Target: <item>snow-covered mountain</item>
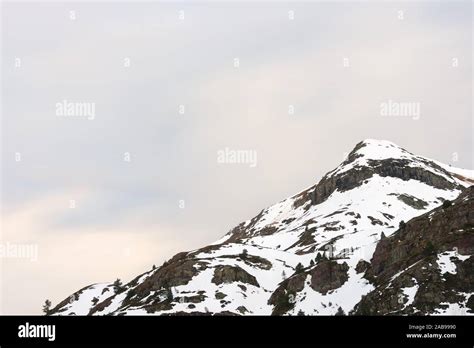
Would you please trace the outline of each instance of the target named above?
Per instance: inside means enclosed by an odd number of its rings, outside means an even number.
[[[283,314],[330,315],[343,313],[366,314],[389,314],[389,310],[372,310],[376,291],[380,289],[379,277],[390,263],[385,262],[382,268],[374,268],[380,258],[378,246],[397,239],[402,229],[412,226],[410,220],[449,205],[463,192],[466,197],[474,177],[473,171],[458,169],[411,153],[388,141],[366,140],[357,145],[342,164],[328,173],[315,185],[263,210],[255,217],[238,225],[217,242],[197,250],[179,253],[161,266],[140,275],[125,285],[107,283],[90,285],[71,295],[51,310],[51,314],[66,315],[200,314],[240,315],[245,314],[279,315]],[[458,217],[464,233],[459,235],[462,246],[452,241],[444,245],[438,237],[437,250],[430,250],[446,261],[450,256],[448,248],[456,248],[457,262],[470,262],[474,247],[473,233],[474,217],[471,212],[464,218]],[[464,288],[451,297],[467,313],[474,310],[468,308],[469,298],[474,302],[474,285],[468,281]],[[402,306],[417,296],[414,281],[406,281],[407,285],[394,290],[395,301]],[[442,297],[423,309],[399,310],[400,313],[450,313]],[[391,282],[403,275],[411,259],[404,260],[391,269]],[[429,222],[423,229],[412,233],[424,241],[431,239]],[[441,263],[432,272],[442,272],[446,265]],[[415,263],[422,260],[412,255]],[[390,289],[390,284],[384,283],[386,289]],[[364,311],[359,304],[362,298]],[[390,312],[397,313],[397,306]]]

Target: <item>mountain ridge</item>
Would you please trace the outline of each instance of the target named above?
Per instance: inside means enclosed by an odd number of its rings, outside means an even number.
[[[274,315],[289,314],[332,314],[354,311],[359,302],[378,286],[359,269],[368,269],[374,253],[381,240],[395,234],[401,224],[435,209],[448,201],[455,200],[472,182],[473,172],[450,167],[439,162],[415,155],[390,142],[368,139],[357,144],[340,165],[328,173],[316,184],[263,210],[253,218],[239,224],[217,241],[200,249],[179,253],[156,269],[143,273],[125,285],[93,284],[78,291],[57,305],[50,313],[58,315],[143,314],[219,314],[232,315],[255,314]]]

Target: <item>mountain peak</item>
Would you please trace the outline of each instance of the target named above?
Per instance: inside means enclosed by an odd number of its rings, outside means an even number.
[[[357,144],[342,163],[336,168],[327,174],[333,175],[340,174],[355,168],[366,167],[373,167],[377,162],[383,162],[389,160],[393,160],[400,165],[423,169],[443,177],[449,181],[453,181],[464,186],[471,186],[474,182],[474,171],[454,167],[426,157],[416,155],[406,150],[394,143],[386,140],[366,139]],[[394,165],[394,163],[390,163],[387,165]]]
[[[387,140],[365,139],[357,144],[340,165],[328,173],[328,175],[334,176],[351,170],[355,168],[366,167],[371,167],[371,161],[398,160],[403,160],[413,162],[419,161],[422,158],[409,152],[397,145]]]
[[[380,160],[392,158],[399,159],[405,158],[406,159],[414,157],[415,156],[404,149],[397,145],[389,141],[383,140],[369,139],[365,139],[357,144],[349,155],[349,156],[353,155],[354,159],[361,157],[366,158],[364,159]]]
[[[449,166],[409,152],[395,144],[384,140],[367,139],[358,143],[339,166],[325,175],[317,184],[310,189],[310,196],[311,204],[316,205],[322,203],[335,191],[344,192],[357,188],[373,180],[377,182],[379,178],[395,180],[394,182],[419,182],[439,190],[456,190],[463,186],[469,186],[469,175],[462,176],[459,171],[455,174],[456,169],[449,168]],[[303,202],[309,197],[305,197],[298,204]]]
[[[380,146],[380,145],[384,146],[386,145],[390,146],[394,146],[398,147],[399,146],[390,141],[381,139],[376,139],[368,138],[361,141],[361,143],[368,145]]]

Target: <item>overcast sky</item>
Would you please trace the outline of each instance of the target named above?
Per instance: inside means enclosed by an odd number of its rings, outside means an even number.
[[[394,2],[382,3],[364,2],[310,2],[160,3],[156,2],[3,4],[2,19],[2,244],[37,245],[38,259],[3,257],[1,273],[1,312],[11,314],[39,314],[46,297],[57,303],[77,289],[95,282],[113,281],[117,276],[126,281],[183,250],[192,250],[217,240],[236,224],[257,214],[262,209],[313,184],[339,164],[356,143],[366,138],[387,139],[415,153],[472,170],[472,2]],[[381,116],[380,105],[390,101],[416,103],[421,110],[418,116]],[[224,149],[245,150],[257,155],[256,167],[246,163],[218,163],[217,152]],[[59,115],[56,104],[66,102],[94,104],[94,117]]]

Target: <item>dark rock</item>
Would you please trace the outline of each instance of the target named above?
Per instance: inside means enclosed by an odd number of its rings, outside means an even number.
[[[224,283],[228,283],[239,282],[245,283],[259,287],[259,285],[255,277],[251,275],[241,268],[237,266],[231,266],[225,265],[227,266],[218,266],[215,268],[214,275],[211,281],[217,285]]]
[[[340,264],[335,261],[327,260],[329,261],[323,261],[317,264],[315,268],[310,272],[311,276],[311,286],[314,290],[319,292],[324,295],[329,291],[336,289],[343,285],[348,279],[348,273],[349,267],[346,262]]]
[[[370,266],[370,263],[366,261],[361,259],[362,260],[359,260],[357,264],[355,269],[357,273],[361,273],[366,271]]]
[[[215,294],[215,298],[218,299],[222,299],[226,297],[227,295],[221,292],[217,291]]]
[[[282,282],[280,284],[270,297],[268,303],[275,306],[272,315],[282,315],[289,311],[294,306],[294,302],[292,301],[297,293],[303,290],[305,281],[307,274],[305,273],[298,273],[288,278]]]
[[[242,314],[244,314],[248,312],[249,311],[245,308],[247,307],[242,306],[238,306],[236,310],[240,312]]]
[[[428,205],[428,203],[420,199],[410,195],[406,194],[389,194],[395,196],[401,201],[413,208],[421,210],[425,209]]]

